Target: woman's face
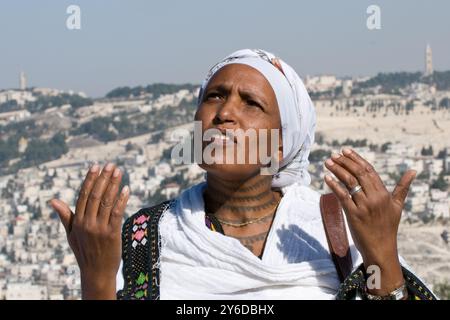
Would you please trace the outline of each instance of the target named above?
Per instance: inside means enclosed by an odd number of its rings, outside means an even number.
[[[266,162],[261,161],[260,150],[265,158],[273,153],[281,159],[282,152],[281,123],[276,96],[269,82],[259,71],[247,65],[241,64],[229,64],[219,70],[210,80],[206,88],[200,105],[195,115],[195,121],[202,121],[202,133],[209,129],[217,129],[224,133],[239,129],[243,130],[245,141],[236,137],[226,144],[219,139],[213,139],[209,141],[203,141],[202,148],[204,154],[207,147],[208,152],[217,159],[222,159],[222,163],[208,164],[203,160],[200,166],[208,172],[228,180],[243,179],[256,175]],[[278,146],[273,150],[272,138]],[[238,155],[239,151],[245,158],[244,162]],[[278,130],[278,136],[274,135],[272,129]],[[252,142],[252,137],[256,137],[256,144]],[[256,155],[256,161],[252,160],[254,155]],[[252,136],[252,131],[257,134]]]

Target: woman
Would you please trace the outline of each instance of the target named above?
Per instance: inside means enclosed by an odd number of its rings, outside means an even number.
[[[343,258],[336,258],[333,249],[335,235],[321,215],[321,195],[309,187],[308,158],[314,139],[316,120],[313,104],[301,80],[291,67],[270,53],[260,50],[240,50],[227,57],[211,69],[201,87],[195,120],[201,121],[203,133],[213,129],[220,131],[211,140],[202,143],[203,152],[213,144],[212,158],[224,160],[229,153],[234,161],[201,162],[200,166],[207,171],[206,181],[187,189],[175,200],[150,208],[144,208],[126,221],[121,239],[121,222],[129,195],[127,186],[117,196],[122,172],[111,163],[101,170],[96,164],[91,168],[82,186],[74,214],[63,201],[55,199],[51,202],[66,229],[69,242],[80,266],[83,299],[116,299],[116,285],[120,289],[117,297],[135,299],[324,299],[361,297],[367,299],[435,299],[434,295],[415,277],[402,266],[397,251],[397,230],[408,189],[416,174],[411,170],[405,173],[392,193],[388,192],[378,175],[370,164],[353,150],[345,149],[342,154],[335,154],[324,163],[338,180],[326,175],[325,181],[344,210],[349,239],[351,276],[340,268]],[[227,134],[238,129],[265,132],[255,146],[248,140],[238,141],[238,135]],[[250,152],[268,147],[271,157],[270,163],[264,163],[259,155],[256,162],[250,162]],[[237,163],[234,151],[244,150],[245,162]],[[278,167],[274,175],[262,174],[261,170],[270,166]],[[120,269],[121,253],[124,265]]]

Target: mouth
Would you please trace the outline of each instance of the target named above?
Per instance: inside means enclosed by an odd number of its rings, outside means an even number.
[[[220,146],[236,144],[237,140],[236,139],[233,135],[224,133],[220,134],[217,134],[213,135],[211,139],[211,143],[215,145],[220,145]]]

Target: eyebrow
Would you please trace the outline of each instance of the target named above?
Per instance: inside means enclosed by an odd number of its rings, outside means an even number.
[[[223,85],[224,84],[220,84],[211,87],[207,87],[207,90],[206,88],[205,93],[211,91],[218,91],[220,93],[224,94],[229,92],[229,86]]]
[[[244,98],[255,100],[260,103],[264,106],[268,106],[269,105],[266,100],[257,93],[255,91],[249,90],[245,90],[239,89],[239,94]],[[206,93],[213,90],[218,92],[222,94],[227,94],[230,90],[230,86],[222,84],[220,84],[208,88],[205,92]]]

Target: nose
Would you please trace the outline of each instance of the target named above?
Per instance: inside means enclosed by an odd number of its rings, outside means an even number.
[[[238,105],[239,101],[237,101],[234,97],[230,96],[218,107],[218,108],[215,116],[212,122],[216,125],[225,123],[234,124],[236,123],[236,109]]]

